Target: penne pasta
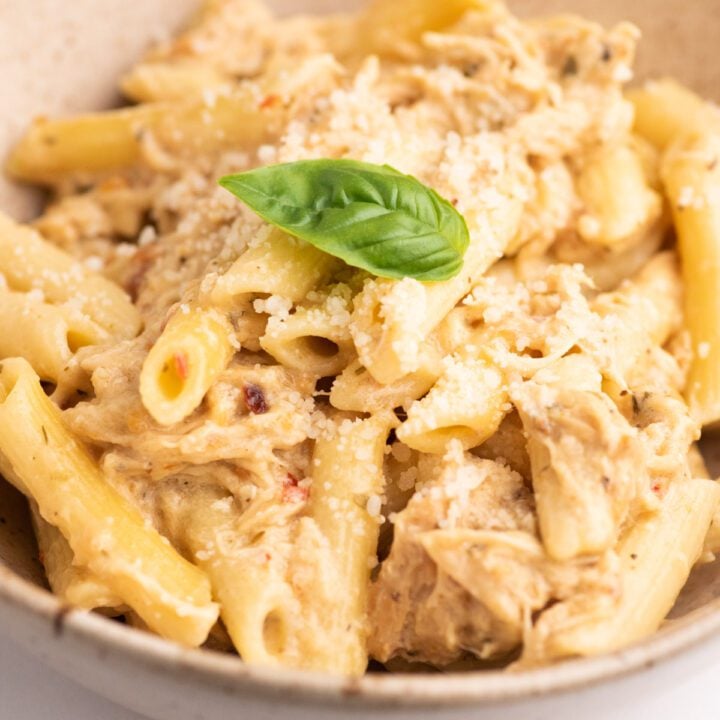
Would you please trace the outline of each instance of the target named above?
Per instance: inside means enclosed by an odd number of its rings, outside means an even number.
[[[200,97],[208,93],[226,93],[231,79],[212,65],[197,61],[176,62],[147,62],[137,66],[124,76],[121,82],[121,89],[127,97],[138,103],[169,102],[185,101],[192,97]]]
[[[86,316],[63,305],[50,305],[39,300],[29,293],[20,293],[0,290],[0,359],[12,357],[24,356],[42,380],[58,384],[61,378],[70,370],[69,365],[74,353],[81,347],[98,344],[109,339],[109,335]]]
[[[282,665],[286,650],[288,626],[293,623],[284,615],[293,603],[292,593],[282,573],[282,565],[271,561],[263,547],[254,548],[238,529],[237,514],[233,512],[232,498],[212,487],[197,491],[191,510],[183,515],[182,532],[183,541],[210,579],[214,593],[220,603],[222,619],[235,647],[246,662],[265,665]]]
[[[627,90],[627,98],[632,102],[635,112],[635,131],[661,149],[666,148],[674,141],[689,133],[709,132],[720,127],[720,112],[713,106],[681,84],[668,78],[647,83],[644,87]]]
[[[18,488],[36,502],[42,517],[59,529],[68,541],[77,563],[86,567],[106,584],[110,591],[137,612],[156,633],[186,645],[199,645],[204,641],[217,616],[217,608],[211,601],[209,584],[203,573],[183,559],[157,531],[152,528],[124,496],[111,487],[87,452],[72,436],[64,425],[59,411],[42,390],[37,376],[25,360],[4,360],[0,372],[0,451],[4,467],[11,467],[10,479],[19,478]]]
[[[88,327],[90,321],[96,323],[115,339],[125,339],[134,337],[140,329],[140,317],[126,293],[114,283],[87,269],[73,258],[44,240],[31,228],[18,224],[0,212],[0,271],[11,290],[23,292],[37,291],[46,302],[54,305],[66,303],[69,309],[74,309],[84,318],[81,326]],[[76,340],[81,344],[87,344],[80,335]]]
[[[445,369],[439,380],[425,397],[412,405],[408,411],[407,420],[398,428],[397,437],[411,448],[425,453],[443,453],[452,440],[458,440],[464,449],[469,449],[480,445],[496,432],[509,408],[506,384],[501,371],[485,359],[459,359],[451,358],[445,361]]]
[[[424,33],[441,31],[459,20],[466,11],[473,9],[482,8],[486,5],[480,0],[451,0],[441,3],[430,0],[400,0],[390,3],[379,0],[374,0],[361,15],[357,37],[361,40],[364,53],[380,53],[393,54],[403,43],[418,42]]]
[[[670,151],[663,164],[662,176],[675,221],[685,292],[685,317],[692,341],[693,356],[686,392],[687,399],[695,419],[704,425],[710,425],[720,420],[720,210],[717,201],[720,191],[720,135],[700,135],[688,139]]]
[[[208,390],[226,367],[234,351],[231,339],[234,332],[227,319],[219,312],[181,306],[170,319],[163,332],[151,349],[143,365],[140,377],[140,392],[143,404],[155,420],[162,425],[171,425],[179,422],[188,416],[199,406]]]
[[[52,591],[71,606],[84,610],[103,609],[114,614],[122,614],[123,602],[106,584],[86,568],[80,567],[74,563],[74,556],[71,548],[59,530],[45,521],[40,514],[35,504],[31,502],[31,513],[33,526],[38,543],[40,558],[46,573]]]
[[[618,250],[633,244],[642,239],[661,216],[662,204],[660,196],[649,185],[641,159],[635,151],[626,145],[617,145],[595,151],[583,164],[577,182],[578,193],[585,206],[584,213],[579,220],[579,231],[584,240]]]
[[[345,368],[355,355],[354,347],[347,323],[350,316],[347,308],[348,300],[332,292],[320,306],[298,306],[294,313],[285,317],[272,317],[260,342],[261,347],[278,361],[282,366],[308,371],[319,377],[335,376]]]
[[[53,185],[64,178],[80,174],[94,174],[148,165],[148,143],[152,142],[173,161],[210,155],[224,148],[251,149],[270,139],[278,130],[279,115],[277,109],[261,106],[254,93],[240,89],[227,94],[218,94],[211,103],[202,98],[175,103],[158,103],[59,120],[37,119],[8,158],[7,171],[18,180]]]
[[[361,364],[359,360],[355,360],[346,366],[333,383],[330,394],[330,404],[339,410],[372,413],[400,407],[407,408],[413,401],[422,397],[431,389],[443,372],[442,355],[439,349],[430,343],[422,349],[418,369],[387,385],[379,384]]]
[[[212,302],[222,306],[238,305],[247,296],[277,295],[295,302],[302,302],[311,290],[325,283],[340,265],[338,260],[277,229],[271,229],[266,237],[256,245],[244,251],[227,272],[218,279],[212,293]]]
[[[633,278],[622,285],[618,290],[598,295],[592,303],[592,308],[611,328],[611,362],[605,373],[622,386],[625,376],[642,357],[652,345],[663,345],[681,326],[683,318],[682,287],[676,257],[671,253],[662,253],[653,257]]]
[[[702,550],[704,538],[720,498],[720,486],[710,480],[679,480],[671,486],[659,512],[643,516],[620,542],[618,547],[622,593],[619,603],[607,607],[604,620],[594,616],[583,623],[580,618],[554,629],[550,619],[553,615],[563,617],[562,603],[534,630],[541,638],[530,637],[529,643],[543,642],[546,655],[555,658],[609,652],[638,641],[657,630],[671,608]]]
[[[502,254],[517,232],[523,204],[520,199],[509,194],[499,196],[497,206],[488,211],[478,219],[477,237],[472,237],[461,271],[452,279],[444,282],[422,283],[408,279],[397,281],[378,280],[368,282],[355,301],[351,329],[360,360],[377,382],[387,385],[418,369],[421,344],[484,273]]]
[[[313,663],[316,669],[349,675],[361,675],[367,666],[366,640],[368,631],[366,620],[370,572],[376,556],[379,533],[380,505],[385,483],[383,472],[384,451],[388,434],[397,422],[393,413],[386,412],[371,416],[368,420],[340,421],[331,436],[317,440],[313,456],[313,466],[309,508],[310,515],[326,540],[331,551],[335,577],[334,604],[323,609],[322,641],[318,645]],[[355,458],[351,464],[347,458]]]

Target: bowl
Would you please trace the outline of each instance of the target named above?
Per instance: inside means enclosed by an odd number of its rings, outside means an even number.
[[[695,571],[663,628],[648,640],[607,656],[569,661],[535,671],[421,675],[376,673],[352,680],[309,673],[246,666],[236,657],[203,650],[188,650],[96,615],[79,612],[65,606],[47,591],[23,499],[0,481],[0,635],[17,642],[62,673],[115,702],[159,720],[218,720],[228,718],[315,720],[337,717],[340,711],[361,720],[425,718],[435,720],[461,719],[551,717],[562,720],[576,717],[580,706],[586,718],[608,716],[622,706],[626,712],[641,705],[646,694],[677,684],[711,663],[720,652],[720,563],[700,566]],[[144,0],[141,4],[115,0],[35,0],[31,3],[0,3],[0,74],[7,79],[0,87],[0,155],[4,154],[31,118],[39,114],[56,115],[116,105],[116,80],[151,41],[178,28],[196,4],[195,0]],[[509,4],[521,15],[571,10],[606,23],[628,18],[645,31],[638,64],[638,77],[674,75],[708,97],[720,99],[720,67],[716,39],[720,33],[720,0],[687,3],[683,0],[518,0]],[[23,219],[38,211],[41,195],[0,179],[0,207]],[[325,11],[352,5],[338,0],[275,0],[278,11]],[[703,448],[712,468],[720,468],[720,441],[705,439]]]

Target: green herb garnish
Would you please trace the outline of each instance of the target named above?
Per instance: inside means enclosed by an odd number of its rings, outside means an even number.
[[[423,281],[445,281],[460,272],[469,240],[465,219],[452,205],[418,180],[390,167],[343,159],[319,159],[275,165],[223,177],[219,183],[244,202],[266,221],[355,267],[364,269],[378,276],[393,278],[411,277]]]

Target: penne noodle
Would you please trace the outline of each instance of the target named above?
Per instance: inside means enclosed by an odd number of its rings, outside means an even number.
[[[619,543],[620,574],[622,586],[622,594],[617,604],[608,609],[604,620],[594,616],[583,623],[580,617],[556,629],[542,622],[534,632],[549,634],[544,640],[546,656],[554,658],[610,652],[638,641],[656,631],[672,607],[703,547],[703,541],[720,498],[720,487],[714,481],[702,480],[677,480],[670,488],[659,511],[642,517]],[[553,611],[560,615],[563,604]]]
[[[443,372],[442,355],[439,349],[429,342],[422,350],[418,369],[387,385],[380,385],[361,364],[359,360],[353,360],[336,378],[330,391],[330,404],[340,410],[373,413],[400,407],[406,408],[415,400],[425,395],[437,381]]]
[[[210,579],[214,593],[220,603],[222,619],[235,647],[245,661],[249,663],[275,666],[284,664],[287,626],[293,623],[284,615],[293,603],[292,593],[282,574],[281,565],[269,561],[264,548],[253,549],[236,525],[237,516],[232,509],[232,498],[212,488],[197,489],[190,511],[183,515],[182,535],[184,542]]]
[[[109,339],[108,334],[83,314],[61,305],[50,305],[36,299],[29,293],[19,293],[0,290],[0,359],[12,357],[24,356],[42,380],[57,384],[69,369],[68,365],[76,351],[81,347],[98,344]]]
[[[497,205],[479,217],[476,237],[471,232],[471,241],[466,253],[461,271],[453,278],[444,282],[424,283],[408,279],[397,281],[380,280],[368,282],[355,301],[351,329],[360,360],[377,382],[387,385],[418,369],[421,344],[455,306],[470,290],[472,286],[502,254],[517,232],[523,205],[520,199],[508,193],[499,197]]]
[[[144,144],[150,139],[174,160],[190,159],[210,155],[227,148],[251,149],[272,138],[279,128],[279,115],[277,109],[262,107],[253,92],[239,89],[227,94],[218,94],[211,103],[201,98],[182,102],[150,104],[59,120],[37,119],[12,152],[7,162],[7,171],[18,180],[51,185],[67,177],[84,173],[94,174],[148,165]]]
[[[297,308],[293,314],[282,318],[271,318],[260,341],[261,347],[278,361],[283,366],[300,370],[305,370],[320,377],[333,376],[343,371],[355,354],[353,342],[346,322],[343,322],[345,315],[349,319],[346,300],[336,294],[332,294],[319,306],[302,306]]]
[[[348,675],[362,675],[367,665],[367,627],[366,620],[370,571],[376,556],[379,533],[380,508],[385,482],[383,464],[388,433],[397,423],[394,413],[386,412],[371,416],[368,420],[338,421],[334,433],[317,441],[313,455],[313,466],[309,508],[310,515],[326,540],[330,549],[335,573],[334,604],[323,609],[323,637],[317,645],[313,668]]]
[[[143,404],[155,420],[162,425],[170,425],[180,422],[198,407],[209,389],[229,363],[234,351],[231,341],[233,331],[227,319],[216,310],[206,311],[199,308],[190,309],[182,305],[170,319],[163,332],[151,349],[143,365],[140,377],[140,392]]]
[[[45,521],[40,514],[35,504],[31,503],[31,517],[40,553],[40,557],[53,593],[72,606],[84,610],[105,609],[116,615],[123,611],[123,602],[106,584],[86,568],[74,564],[74,556],[71,548],[59,530]]]
[[[720,128],[720,113],[717,108],[674,80],[666,78],[648,83],[642,87],[629,90],[626,95],[633,105],[635,112],[635,129],[638,134],[660,148],[666,148],[674,141],[689,133],[708,132]]]
[[[212,293],[212,302],[222,306],[232,306],[240,303],[248,296],[277,295],[295,302],[302,302],[311,290],[325,283],[341,264],[337,259],[273,227],[260,243],[244,251],[227,272],[218,279]]]
[[[18,488],[37,503],[41,516],[59,529],[70,545],[76,562],[87,568],[108,586],[110,591],[133,609],[158,634],[186,645],[200,645],[217,619],[217,608],[211,600],[209,584],[202,572],[183,559],[157,531],[149,525],[136,508],[108,483],[88,453],[72,436],[63,423],[60,412],[44,393],[37,377],[27,362],[21,359],[3,360],[0,375],[0,452],[3,468],[10,467],[9,479],[18,478]]]
[[[132,338],[138,333],[141,324],[139,315],[125,292],[111,281],[89,270],[69,255],[42,239],[38,233],[30,228],[16,223],[6,215],[0,213],[0,271],[11,290],[23,292],[37,291],[46,302],[54,305],[65,303],[83,316],[83,327],[87,327],[90,320],[103,328],[110,336],[118,340]],[[87,344],[80,335],[77,340],[81,344]]]
[[[584,240],[615,249],[621,249],[642,239],[661,216],[662,206],[661,198],[649,185],[641,159],[635,151],[626,145],[617,145],[595,151],[583,164],[577,182],[578,193],[585,206],[585,210],[578,223],[579,231]]]
[[[682,286],[676,259],[673,253],[666,252],[654,256],[633,278],[622,285],[618,290],[601,294],[594,299],[591,305],[592,309],[611,324],[613,368],[615,381],[624,384],[624,377],[642,357],[651,345],[663,345],[681,326],[683,319]]]
[[[663,165],[662,176],[676,225],[685,292],[685,318],[692,340],[693,357],[686,389],[687,401],[696,420],[704,425],[711,425],[720,420],[720,208],[717,201],[720,196],[720,135],[699,135],[688,139],[669,151]]]
[[[195,60],[183,62],[148,62],[138,65],[123,77],[121,84],[122,91],[128,98],[138,103],[169,102],[184,101],[194,96],[201,97],[206,93],[226,93],[231,79],[212,65]]]
[[[402,43],[414,43],[419,41],[424,33],[441,31],[458,21],[468,10],[482,8],[487,5],[479,0],[450,0],[440,3],[430,0],[399,0],[389,3],[382,0],[373,0],[360,17],[357,38],[361,39],[363,53],[393,54]]]
[[[397,430],[397,438],[413,449],[428,453],[444,453],[451,440],[458,440],[464,449],[469,449],[480,445],[496,432],[510,408],[505,380],[500,370],[484,359],[465,359],[447,358],[443,375],[425,397],[412,405],[408,412],[407,419]]]

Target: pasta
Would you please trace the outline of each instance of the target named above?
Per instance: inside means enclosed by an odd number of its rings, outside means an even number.
[[[255,0],[212,0],[178,37],[154,47],[120,82],[132,106],[73,118],[35,120],[8,159],[10,175],[48,188],[52,203],[30,227],[0,214],[0,474],[27,496],[49,586],[67,604],[115,617],[179,643],[237,652],[246,663],[360,676],[372,660],[390,669],[528,667],[621,649],[659,629],[699,559],[717,550],[720,488],[708,475],[696,445],[703,427],[720,422],[720,221],[717,216],[720,146],[716,109],[671,79],[626,91],[639,33],[626,22],[609,29],[576,17],[519,20],[499,0],[375,0],[358,13],[325,17],[277,17]]]
[[[685,87],[670,78],[652,82],[642,88],[630,90],[627,95],[635,107],[635,127],[638,133],[660,148],[666,148],[681,135],[716,128],[720,119],[717,109]]]
[[[233,526],[233,521],[226,498],[210,491],[197,495],[191,512],[186,513],[183,534],[186,542],[208,575],[221,605],[223,621],[235,646],[247,661],[265,664],[279,664],[277,656],[283,649],[285,628],[280,626],[290,595],[276,567],[267,562],[263,553],[243,547],[242,536]]]
[[[348,364],[349,360],[355,355],[351,336],[346,323],[349,318],[348,300],[340,295],[331,292],[318,306],[297,306],[293,315],[286,317],[271,318],[260,341],[260,346],[284,366],[300,369],[306,369],[321,377],[338,375]]]
[[[70,363],[74,353],[82,347],[99,343],[107,338],[107,333],[89,319],[70,309],[51,305],[28,293],[2,291],[0,310],[0,358],[24,355],[43,380],[58,384],[70,368]]]
[[[619,544],[619,556],[623,581],[623,600],[618,608],[605,608],[604,618],[601,608],[595,608],[597,614],[586,619],[578,618],[575,623],[554,637],[549,648],[542,648],[542,655],[561,656],[584,655],[610,651],[642,637],[654,630],[669,611],[691,568],[700,555],[703,541],[711,520],[711,509],[716,506],[718,488],[716,482],[704,480],[681,481],[672,486],[658,514],[640,521]],[[547,639],[543,636],[546,628],[540,623],[528,643],[536,653]],[[646,593],[647,586],[655,583],[663,590],[659,593]],[[558,606],[552,615],[560,615],[568,609]]]
[[[357,359],[346,366],[333,382],[330,394],[331,406],[341,410],[372,413],[384,409],[409,406],[413,401],[425,395],[434,385],[442,373],[442,353],[432,343],[428,343],[422,350],[417,370],[404,376],[399,380],[388,385],[379,384],[362,365]]]
[[[610,247],[616,247],[636,242],[638,238],[644,236],[661,215],[661,197],[649,187],[640,155],[627,146],[618,146],[603,150],[591,155],[578,178],[578,192],[588,211],[579,221],[579,232],[586,241],[597,242]]]
[[[398,438],[410,447],[423,452],[441,453],[452,439],[459,440],[465,449],[479,446],[496,432],[503,418],[507,405],[507,393],[502,373],[494,366],[481,359],[448,361],[444,372],[427,395],[409,408],[407,420],[398,430]]]
[[[79,563],[86,565],[108,583],[108,587],[138,612],[151,628],[165,636],[190,645],[201,644],[217,616],[206,582],[199,571],[184,561],[156,531],[146,527],[140,514],[106,482],[89,456],[67,433],[57,409],[42,391],[38,379],[25,360],[13,359],[4,362],[1,376],[2,404],[0,408],[0,425],[3,429],[1,452],[14,477],[19,478],[18,488],[34,499],[42,516],[61,530]],[[87,542],[86,534],[94,539]]]
[[[714,162],[720,151],[720,135],[707,134],[682,140],[667,154],[663,168],[663,177],[675,219],[685,280],[685,312],[694,347],[694,354],[687,387],[688,403],[699,422],[708,425],[720,421],[720,381],[716,378],[718,350],[720,343],[714,311],[708,312],[717,302],[716,285],[720,260],[718,243],[720,219],[715,202],[720,184],[720,175]]]
[[[365,420],[345,421],[339,424],[335,434],[316,443],[313,458],[313,482],[317,484],[310,498],[309,512],[331,549],[331,557],[334,568],[336,601],[325,609],[325,638],[321,646],[327,657],[321,658],[318,667],[326,669],[340,662],[336,670],[349,675],[362,674],[367,662],[366,640],[368,629],[365,621],[369,578],[378,543],[380,498],[384,492],[383,461],[386,438],[396,422],[394,415],[386,411]],[[345,461],[349,457],[355,461],[348,472]]]
[[[363,290],[357,301],[351,329],[361,362],[378,382],[387,385],[418,369],[421,344],[455,305],[469,291],[474,277],[480,277],[489,266],[503,254],[504,249],[518,229],[514,222],[519,214],[519,205],[512,197],[501,196],[501,207],[495,210],[500,222],[492,225],[487,217],[479,217],[478,239],[472,242],[459,275],[444,283],[422,284],[406,280],[396,282],[371,281]],[[414,319],[407,318],[410,312]]]
[[[74,173],[97,173],[144,165],[163,169],[163,158],[179,155],[216,151],[224,147],[259,143],[271,137],[274,120],[273,111],[268,109],[250,110],[254,105],[250,96],[220,95],[215,102],[207,102],[203,99],[172,104],[145,105],[103,114],[56,121],[38,120],[13,153],[8,162],[8,171],[20,179],[48,185]]]
[[[213,300],[219,304],[238,302],[247,297],[278,295],[296,302],[304,300],[308,292],[327,281],[336,263],[333,258],[278,231],[272,231],[262,242],[247,249],[218,281],[213,291]]]
[[[20,292],[34,292],[51,304],[62,304],[98,325],[111,336],[120,339],[130,338],[137,334],[140,327],[140,317],[124,292],[113,283],[95,273],[89,271],[72,258],[45,241],[36,233],[15,223],[5,215],[0,214],[0,270],[9,289]]]
[[[226,319],[219,313],[181,307],[171,319],[144,362],[140,378],[140,393],[144,405],[156,421],[165,425],[171,425],[184,419],[197,408],[210,387],[218,378],[229,362],[232,352],[231,338],[232,329]]]
[[[114,614],[121,614],[125,611],[122,600],[101,580],[86,568],[75,565],[73,552],[61,532],[43,519],[34,503],[31,507],[33,525],[38,543],[40,555],[50,586],[55,594],[74,607],[86,610],[106,609]]]

